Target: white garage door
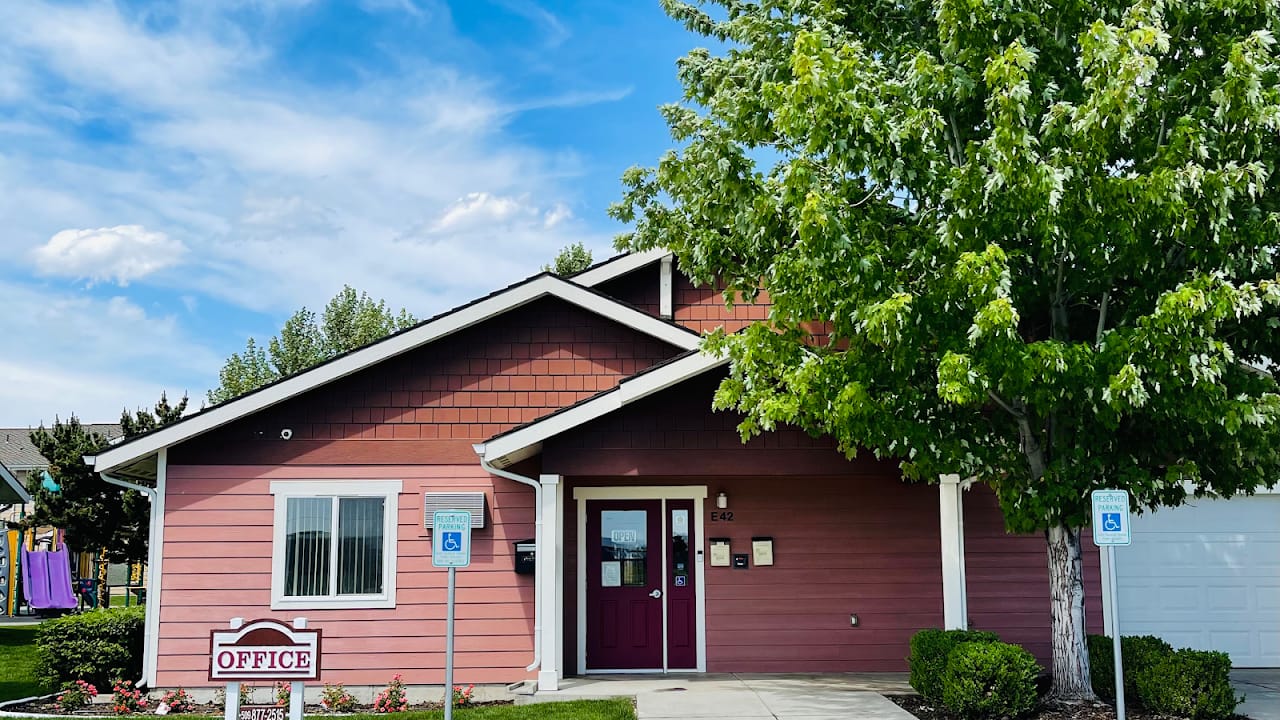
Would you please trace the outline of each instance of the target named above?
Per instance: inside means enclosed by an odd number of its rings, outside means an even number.
[[[1176,646],[1229,652],[1236,667],[1280,667],[1280,495],[1272,494],[1227,500],[1194,500],[1194,504],[1135,517],[1133,545],[1116,549],[1121,628],[1124,635],[1156,634]]]

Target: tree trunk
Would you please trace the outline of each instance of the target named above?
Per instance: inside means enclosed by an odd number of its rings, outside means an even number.
[[[1097,699],[1091,686],[1089,660],[1087,649],[1084,607],[1083,572],[1080,531],[1057,524],[1047,530],[1048,564],[1051,594],[1052,622],[1052,697],[1063,700],[1092,700]]]

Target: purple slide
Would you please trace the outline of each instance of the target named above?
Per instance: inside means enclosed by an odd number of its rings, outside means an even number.
[[[71,609],[77,606],[70,579],[69,553],[64,545],[57,551],[29,551],[24,544],[21,555],[22,559],[23,587],[28,604],[34,609]]]

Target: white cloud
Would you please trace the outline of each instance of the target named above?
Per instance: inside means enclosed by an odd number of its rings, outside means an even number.
[[[581,202],[573,184],[587,166],[572,150],[537,148],[508,132],[508,124],[523,111],[614,100],[626,94],[548,89],[546,99],[516,101],[502,95],[502,82],[444,64],[436,57],[397,57],[394,72],[373,72],[356,83],[310,85],[280,71],[267,34],[249,32],[234,23],[246,13],[271,26],[314,11],[305,0],[190,0],[148,7],[146,16],[129,15],[134,6],[91,0],[86,4],[0,1],[0,93],[16,95],[22,110],[0,124],[0,258],[25,258],[41,276],[147,286],[148,297],[167,297],[165,310],[104,298],[78,304],[61,299],[62,314],[23,328],[0,325],[0,337],[19,337],[43,348],[44,371],[77,382],[148,388],[153,369],[166,362],[196,373],[182,353],[139,354],[138,349],[192,344],[183,322],[204,322],[224,304],[282,318],[301,305],[320,306],[346,283],[426,317],[534,272],[566,244],[578,242],[607,253],[608,239],[574,215]],[[123,124],[123,141],[91,146],[68,129],[105,112]],[[425,34],[450,31],[447,5],[433,0],[416,0],[430,20],[404,16]],[[214,351],[193,343],[207,382],[215,381],[220,360],[243,344]],[[81,334],[52,330],[78,313],[96,320]],[[530,15],[554,36],[558,19],[529,5]],[[0,287],[28,268],[0,261]],[[117,365],[115,356],[136,358],[132,365]]]
[[[165,233],[150,231],[139,225],[126,225],[107,228],[77,230],[72,228],[58,232],[43,245],[33,250],[31,256],[40,274],[90,280],[92,282],[113,280],[122,286],[178,263],[186,251],[182,243],[168,237]]]
[[[531,217],[538,213],[537,208],[529,204],[526,198],[517,198],[496,196],[486,192],[473,192],[458,200],[448,207],[435,224],[435,231],[471,227],[486,223],[504,223],[518,216]]]
[[[125,407],[133,408],[155,402],[164,390],[174,400],[188,391],[198,407],[205,387],[214,378],[223,358],[200,339],[184,331],[172,315],[149,311],[124,297],[95,298],[83,292],[53,292],[33,286],[0,281],[0,297],[5,298],[5,312],[0,314],[0,337],[19,339],[0,360],[0,425],[20,426],[75,414],[85,421],[114,421]]]

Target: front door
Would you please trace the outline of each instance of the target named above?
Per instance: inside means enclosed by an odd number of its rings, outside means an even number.
[[[695,550],[697,546],[693,533],[693,500],[595,500],[586,502],[586,667],[587,671],[693,669],[697,666],[696,632]]]

